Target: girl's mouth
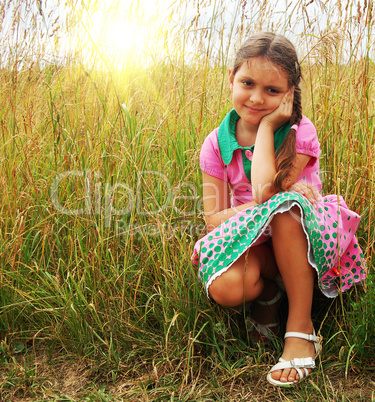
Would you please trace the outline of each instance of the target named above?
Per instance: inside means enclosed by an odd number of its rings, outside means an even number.
[[[258,109],[250,107],[245,105],[245,106],[250,112],[255,113],[259,113],[263,111],[263,109]]]

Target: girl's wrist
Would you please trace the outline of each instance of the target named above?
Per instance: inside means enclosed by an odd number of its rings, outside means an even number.
[[[258,129],[258,132],[260,132],[265,130],[269,130],[273,132],[276,131],[273,122],[268,120],[269,119],[262,119],[260,122]]]

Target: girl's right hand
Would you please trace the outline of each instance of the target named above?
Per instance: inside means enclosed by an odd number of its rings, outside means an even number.
[[[294,88],[293,86],[289,91],[285,93],[284,97],[283,97],[279,106],[271,113],[267,115],[262,118],[261,123],[265,123],[269,124],[274,132],[279,128],[288,122],[293,112]]]
[[[316,208],[317,206],[317,202],[321,201],[323,199],[322,198],[318,190],[314,186],[303,181],[298,181],[300,182],[296,182],[288,188],[288,191],[294,191],[306,197],[309,202]]]

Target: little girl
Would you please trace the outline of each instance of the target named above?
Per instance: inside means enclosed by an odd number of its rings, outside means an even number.
[[[263,338],[269,337],[278,329],[277,314],[281,295],[277,279],[280,275],[287,294],[289,307],[283,354],[279,361],[269,372],[267,378],[271,384],[283,386],[290,385],[308,375],[315,366],[315,358],[321,349],[319,337],[315,335],[311,317],[314,281],[318,281],[319,289],[328,297],[334,297],[365,278],[365,266],[362,252],[354,235],[360,219],[358,215],[348,209],[342,198],[335,195],[320,197],[321,186],[319,175],[320,146],[315,127],[309,119],[302,115],[300,82],[301,70],[294,47],[285,37],[271,33],[259,33],[249,38],[241,47],[229,72],[230,87],[234,109],[230,111],[219,127],[205,139],[200,156],[200,165],[203,177],[203,202],[208,234],[196,243],[192,260],[199,268],[199,276],[209,297],[223,306],[236,307],[254,300],[252,331],[257,330]]]

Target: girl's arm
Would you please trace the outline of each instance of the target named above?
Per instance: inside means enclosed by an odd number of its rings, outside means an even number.
[[[261,121],[258,129],[252,163],[251,175],[254,199],[260,204],[266,201],[278,192],[273,186],[273,181],[277,172],[276,167],[276,157],[274,147],[274,132],[289,120],[292,113],[293,101],[293,90],[289,90],[285,95],[282,101],[277,109],[269,115],[265,116]],[[293,168],[285,183],[284,188],[290,189],[302,193],[308,200],[314,204],[319,198],[319,194],[313,185],[305,184],[297,185],[296,181],[312,157],[304,154],[297,154],[295,159]]]
[[[263,159],[262,167],[259,169],[254,168],[255,153],[254,151],[252,170],[252,179],[254,199],[260,204],[266,201],[278,192],[273,186],[273,181],[277,172],[276,169],[275,158],[266,160],[267,158]],[[314,186],[308,184],[302,185],[297,185],[296,181],[312,157],[304,154],[297,154],[293,164],[293,168],[285,183],[284,188],[302,193],[308,198],[310,202],[314,203],[315,199],[318,199],[318,193]],[[305,191],[305,195],[303,191]]]
[[[257,204],[254,200],[236,207],[231,207],[229,187],[226,182],[210,175],[202,171],[203,185],[203,204],[206,224],[209,232],[231,217],[243,210]]]

